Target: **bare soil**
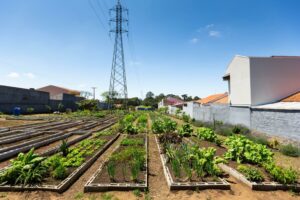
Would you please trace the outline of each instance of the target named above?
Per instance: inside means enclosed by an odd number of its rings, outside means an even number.
[[[111,180],[107,170],[107,163],[105,163],[105,165],[101,172],[98,174],[93,182],[94,183],[98,184],[99,183],[140,183],[140,184],[145,183],[145,181],[146,169],[145,169],[141,171],[140,172],[136,181],[131,180],[131,170],[129,165],[127,164],[129,163],[118,162],[117,160],[116,165],[116,173],[113,181]],[[119,153],[123,151],[130,146],[119,146],[113,154]],[[142,135],[133,135],[126,138],[130,138],[132,139],[136,138],[145,138],[140,136]],[[145,145],[139,145],[139,147],[143,147]]]
[[[7,120],[3,118],[0,118],[0,127],[10,127],[29,124],[34,124],[40,122],[44,122],[42,121],[37,121],[21,120]]]

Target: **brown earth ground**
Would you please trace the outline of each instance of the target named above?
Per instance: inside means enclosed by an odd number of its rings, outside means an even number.
[[[165,200],[195,200],[201,199],[208,200],[210,199],[227,200],[293,200],[300,199],[300,197],[290,192],[279,191],[271,192],[265,192],[253,191],[246,186],[238,182],[234,178],[229,178],[228,181],[230,181],[232,189],[230,191],[216,190],[192,191],[182,191],[170,192],[164,177],[162,166],[159,156],[159,152],[155,142],[155,136],[150,133],[149,138],[149,194],[142,194],[138,197],[131,192],[119,192],[97,193],[83,193],[83,189],[84,185],[105,159],[111,154],[113,149],[119,144],[122,138],[119,138],[94,164],[86,173],[71,186],[69,190],[62,194],[58,194],[51,192],[26,192],[22,193],[18,192],[10,192],[0,193],[0,199],[8,199],[12,200],[27,199],[37,200],[39,199],[52,200],[57,199],[61,200],[82,199],[104,199],[102,195],[111,196],[113,200],[129,200],[142,199]]]
[[[23,125],[29,124],[33,124],[38,123],[43,121],[36,121],[20,120],[7,120],[4,118],[0,118],[0,127],[9,127]]]

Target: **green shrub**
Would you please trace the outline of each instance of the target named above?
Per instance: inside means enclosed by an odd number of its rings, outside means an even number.
[[[238,126],[234,126],[232,130],[233,133],[236,134],[240,134],[241,132],[241,128]]]
[[[267,163],[263,164],[264,168],[269,172],[274,180],[282,184],[292,184],[296,183],[298,179],[298,175],[297,171],[296,171],[291,168],[285,168],[278,166],[275,165],[274,162],[270,162],[272,163]]]
[[[98,100],[93,100],[85,99],[87,100],[83,100],[77,103],[79,110],[85,110],[94,111],[98,109]]]
[[[213,130],[209,128],[201,127],[202,128],[198,128],[196,134],[199,139],[201,139],[211,142],[215,142],[219,144],[219,140],[218,140],[217,136]]]
[[[226,159],[238,161],[236,162],[240,163],[247,162],[255,164],[262,164],[266,162],[269,162],[273,160],[273,153],[264,145],[255,143],[244,136],[240,135],[235,135],[228,137],[225,141],[225,145],[227,145],[228,149],[224,156]]]
[[[64,157],[66,157],[68,155],[69,151],[69,150],[66,140],[62,140],[62,143],[60,147],[60,151],[61,151]]]
[[[179,146],[172,145],[168,145],[166,149],[166,155],[171,166],[172,170],[174,173],[175,177],[180,177],[180,169],[183,169],[188,178],[191,178],[192,174],[196,173],[198,177],[203,177],[208,175],[211,176],[217,176],[221,174],[221,170],[217,166],[218,163],[224,162],[224,160],[215,156],[216,149],[212,148],[199,148],[198,146],[194,146],[183,144]]]
[[[239,165],[237,168],[237,170],[241,172],[249,181],[257,182],[261,182],[264,181],[263,175],[262,174],[258,169],[251,167],[250,167],[243,165]]]
[[[52,177],[59,180],[63,180],[68,176],[66,167],[61,164],[56,168],[55,168],[53,172],[52,173]]]
[[[139,131],[138,128],[131,123],[130,123],[126,125],[124,129],[124,132],[128,134],[138,134]]]
[[[182,116],[182,120],[186,123],[189,123],[190,121],[190,116],[185,114],[185,112]]]
[[[239,134],[246,135],[250,133],[250,131],[247,127],[240,125],[235,125],[232,130],[233,133],[235,134]]]
[[[191,124],[187,123],[187,124],[182,125],[182,127],[180,127],[178,131],[180,136],[183,137],[189,137],[191,136],[193,132],[193,128],[192,128]]]
[[[177,122],[174,121],[168,118],[165,118],[163,122],[164,122],[164,132],[167,133],[173,132],[176,131],[177,126]]]
[[[44,177],[47,172],[47,168],[43,165],[44,157],[41,157],[36,154],[34,154],[34,149],[31,149],[27,154],[21,153],[20,153],[16,159],[11,161],[12,162],[10,167],[6,170],[0,173],[0,180],[2,184],[23,184],[21,185],[33,184],[42,182],[42,181]]]
[[[292,145],[293,144],[289,144],[287,145],[282,145],[280,148],[280,152],[285,155],[288,156],[295,157],[299,157],[300,155],[300,148],[297,147]]]
[[[161,120],[156,120],[152,123],[152,127],[151,128],[153,133],[159,134],[160,133],[164,133],[165,129],[165,126],[163,121]]]

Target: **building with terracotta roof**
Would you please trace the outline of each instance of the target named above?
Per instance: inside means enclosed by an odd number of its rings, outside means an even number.
[[[225,93],[215,94],[209,96],[196,101],[194,102],[204,105],[215,103],[226,104],[229,102],[227,102],[228,98],[228,94],[226,91]]]
[[[63,94],[76,96],[80,96],[80,91],[69,89],[62,87],[51,85],[49,85],[44,87],[36,89],[38,91],[48,92],[50,95],[50,99],[57,100],[62,100],[63,96]]]
[[[182,100],[178,98],[171,97],[167,97],[163,99],[158,103],[158,108],[167,107],[168,109],[167,113],[168,112],[170,114],[175,114],[178,109],[182,110],[183,105],[184,107],[185,102]]]

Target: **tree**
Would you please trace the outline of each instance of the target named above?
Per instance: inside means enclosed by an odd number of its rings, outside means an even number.
[[[156,95],[156,99],[160,101],[165,98],[165,95],[162,93],[160,94],[157,96]]]
[[[166,94],[166,97],[170,97],[174,98],[181,99],[181,97],[177,95],[172,94],[168,94],[167,96]]]
[[[82,110],[88,110],[93,111],[98,109],[98,100],[83,100],[77,103],[79,109]]]
[[[155,96],[153,92],[149,91],[148,93],[147,91],[146,98],[154,98],[154,96]]]
[[[80,96],[86,98],[87,99],[92,96],[92,93],[91,93],[87,91],[81,91],[80,94]]]
[[[187,94],[185,94],[181,95],[181,96],[185,102],[187,100],[188,96]]]
[[[186,98],[186,101],[192,101],[194,99],[192,98],[194,97],[190,96]]]
[[[110,95],[109,92],[110,91],[105,91],[107,92],[103,92],[101,95],[104,101],[107,102],[109,101],[110,96],[108,95]],[[112,99],[117,99],[119,96],[118,92],[114,91],[112,94]]]
[[[141,100],[137,97],[132,98],[128,99],[127,105],[130,106],[137,106],[141,105]]]
[[[148,97],[150,98],[145,98],[142,104],[145,106],[150,106],[154,108],[157,108],[158,106],[158,102],[152,97]]]
[[[199,100],[201,99],[197,96],[195,96],[193,100]]]

